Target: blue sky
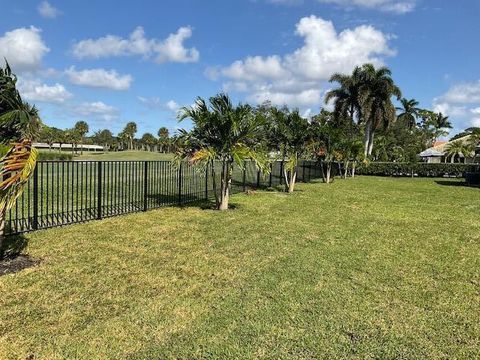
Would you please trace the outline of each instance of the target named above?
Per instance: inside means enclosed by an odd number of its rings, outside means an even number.
[[[455,126],[454,132],[473,125],[480,126],[480,43],[477,38],[480,33],[480,0],[211,0],[207,1],[183,0],[144,0],[135,2],[123,0],[79,1],[0,0],[3,13],[0,29],[0,56],[7,58],[19,77],[19,86],[24,97],[38,106],[45,123],[62,128],[71,127],[77,120],[86,120],[93,130],[108,128],[118,133],[128,121],[136,121],[139,126],[139,135],[147,131],[156,134],[159,127],[166,126],[173,132],[179,125],[174,117],[178,107],[192,104],[196,96],[207,97],[221,91],[228,91],[236,101],[261,102],[268,99],[277,104],[300,108],[305,115],[317,113],[323,104],[324,93],[332,86],[327,80],[332,72],[349,72],[356,65],[368,61],[389,66],[405,97],[419,99],[422,107],[434,109],[448,114]]]

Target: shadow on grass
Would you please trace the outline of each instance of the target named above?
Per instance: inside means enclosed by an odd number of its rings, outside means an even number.
[[[446,186],[461,187],[468,187],[468,185],[465,181],[457,180],[435,180],[435,183],[438,185]]]
[[[12,236],[7,236],[4,242],[3,247],[0,251],[0,276],[9,274],[16,273],[24,269],[37,265],[40,261],[22,253],[28,244],[28,239],[23,235],[10,235]]]

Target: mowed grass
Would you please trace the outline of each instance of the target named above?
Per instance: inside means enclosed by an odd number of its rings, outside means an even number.
[[[173,158],[173,154],[144,151],[127,150],[129,151],[110,152],[100,153],[90,152],[86,152],[82,155],[75,157],[74,160],[81,161],[81,160],[96,161],[158,161],[171,161]]]
[[[28,234],[27,253],[42,260],[40,266],[0,278],[0,359],[15,359],[35,355],[36,359],[82,358],[89,359],[237,358],[296,359],[323,358],[480,358],[480,193],[478,189],[464,187],[454,180],[405,179],[362,177],[357,179],[337,180],[332,184],[301,184],[293,195],[267,191],[233,196],[234,210],[224,213],[195,207],[169,208]]]

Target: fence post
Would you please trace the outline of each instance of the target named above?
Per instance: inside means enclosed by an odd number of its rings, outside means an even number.
[[[208,165],[209,167],[208,162],[206,166],[205,177],[205,200],[208,200],[208,180],[209,172]]]
[[[148,199],[148,161],[145,161],[144,164],[144,183],[143,190],[144,194],[143,204],[144,202],[143,210],[144,212],[147,211],[148,205],[147,201]]]
[[[178,173],[178,204],[181,205],[182,201],[182,163],[180,163]]]
[[[40,164],[39,162],[35,168],[33,176],[33,218],[32,229],[34,230],[38,230],[38,178],[38,167]]]
[[[244,161],[243,177],[243,192],[247,191],[246,190],[246,161]]]
[[[97,162],[97,218],[98,220],[102,219],[102,185],[103,187],[102,180],[102,175],[103,163],[104,162],[101,161]]]
[[[271,189],[272,185],[272,181],[273,171],[274,165],[273,167],[273,163],[274,162],[270,163],[270,167],[269,182],[269,186]]]

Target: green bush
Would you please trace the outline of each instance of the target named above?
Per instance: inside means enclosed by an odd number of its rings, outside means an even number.
[[[70,153],[61,152],[53,151],[40,151],[39,154],[38,160],[41,161],[70,161],[73,159],[73,155]]]
[[[478,170],[480,166],[479,164],[442,163],[405,163],[383,162],[374,162],[366,164],[360,164],[357,168],[357,173],[361,175],[390,176],[412,176],[412,170],[414,176],[421,177],[442,177],[446,176],[457,177],[463,177],[466,172],[473,172]]]

